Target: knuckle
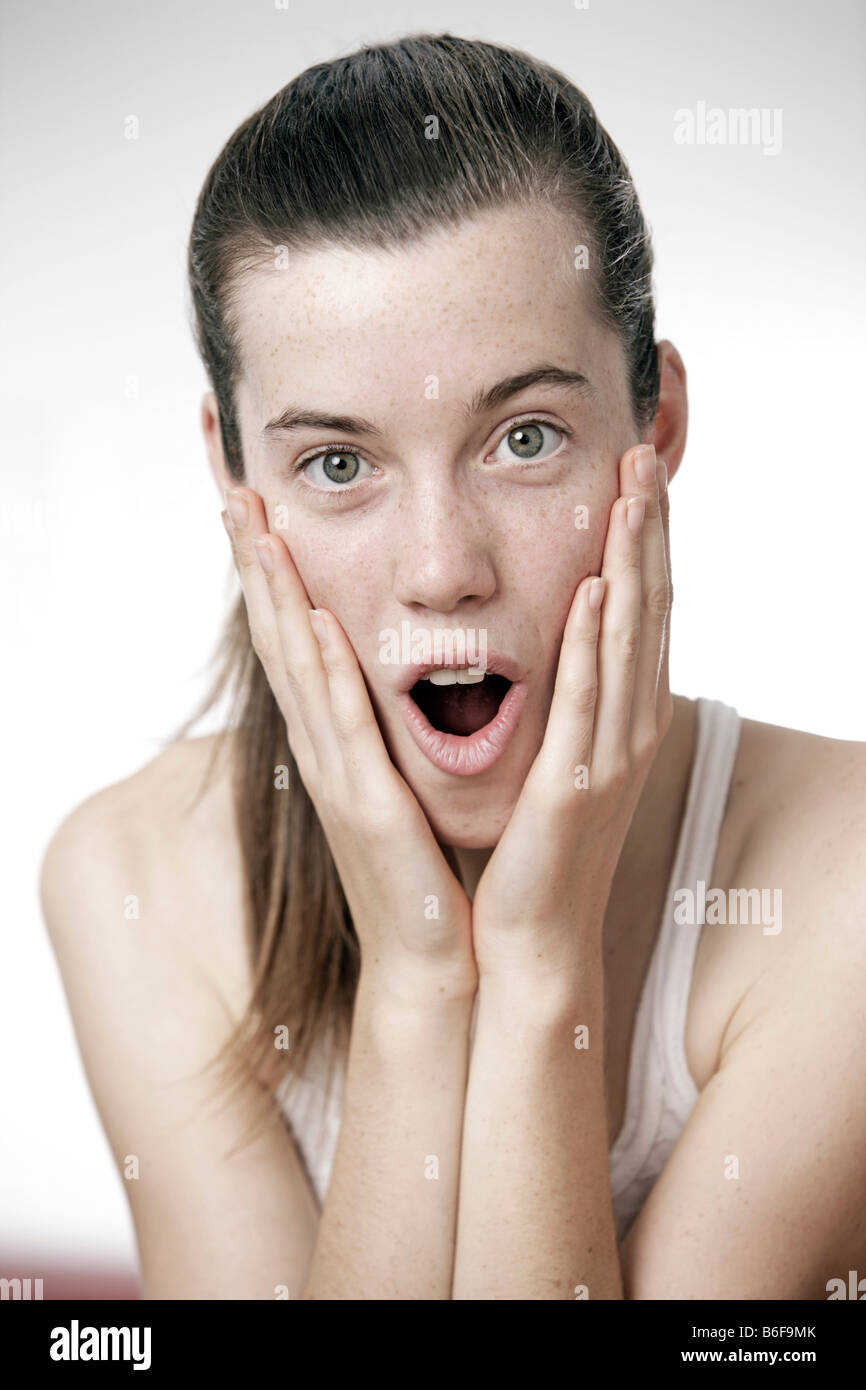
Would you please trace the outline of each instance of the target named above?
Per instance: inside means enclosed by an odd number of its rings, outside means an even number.
[[[249,541],[236,539],[233,546],[236,562],[241,569],[254,571],[260,567],[256,550]]]
[[[292,666],[285,665],[287,682],[294,696],[299,699],[311,688],[313,680],[313,669],[309,663],[293,663]]]
[[[645,608],[652,617],[659,619],[665,619],[670,606],[670,586],[665,582],[651,585],[645,595]]]
[[[344,763],[348,779],[354,787],[358,786],[362,778],[364,769],[362,760],[356,752],[346,750],[344,757]]]
[[[612,636],[617,650],[622,659],[628,663],[633,662],[637,656],[640,644],[640,629],[634,625],[618,629]]]
[[[624,572],[629,575],[641,572],[642,562],[640,547],[636,546],[626,551],[622,558],[622,564]]]
[[[364,710],[355,707],[339,708],[331,711],[333,723],[338,736],[343,739],[351,739],[363,730],[371,721]]]
[[[590,649],[595,647],[598,639],[596,630],[590,626],[580,625],[575,632],[573,638],[574,645],[579,648],[585,648]]]
[[[580,715],[589,715],[594,712],[597,700],[597,683],[593,681],[589,682],[584,679],[574,678],[566,682],[565,693],[570,709]]]
[[[625,788],[631,778],[631,766],[629,758],[618,758],[607,770],[603,779],[603,785],[605,790],[615,795],[619,795]]]
[[[637,741],[633,751],[633,764],[643,770],[653,759],[658,749],[659,741],[657,732],[653,731],[652,733],[644,736]]]
[[[250,638],[253,648],[263,665],[267,665],[272,661],[275,648],[273,636],[269,631],[254,623],[250,623]]]

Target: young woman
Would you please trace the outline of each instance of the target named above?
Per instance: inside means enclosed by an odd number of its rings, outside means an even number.
[[[863,873],[864,747],[750,722],[719,701],[671,696],[668,680],[671,581],[668,490],[685,453],[686,371],[672,343],[655,341],[649,237],[627,167],[583,94],[555,71],[518,52],[444,35],[412,37],[310,68],[237,129],[209,172],[194,215],[189,261],[197,337],[213,390],[204,398],[203,429],[242,588],[212,700],[233,681],[238,713],[222,736],[175,740],[142,771],[86,801],[57,831],[44,858],[41,892],[90,1083],[130,1198],[148,1298],[574,1299],[825,1298],[829,1280],[866,1267]]]

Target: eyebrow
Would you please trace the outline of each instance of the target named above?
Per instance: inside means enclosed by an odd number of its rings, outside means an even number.
[[[546,363],[506,378],[490,387],[478,391],[467,406],[466,413],[468,417],[488,411],[502,404],[513,396],[536,385],[549,385],[576,389],[583,393],[592,391],[591,382],[581,373]]]
[[[478,390],[465,407],[465,416],[470,418],[496,408],[515,395],[537,385],[559,386],[589,394],[593,389],[589,379],[581,373],[548,364],[542,364],[505,378],[491,386]],[[262,438],[305,429],[324,429],[342,433],[380,437],[384,434],[375,424],[363,418],[301,409],[289,406],[268,422],[261,431]]]

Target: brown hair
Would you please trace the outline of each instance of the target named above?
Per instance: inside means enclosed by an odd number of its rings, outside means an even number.
[[[455,223],[485,209],[541,200],[570,213],[589,254],[594,311],[619,334],[625,353],[633,417],[642,429],[654,420],[659,394],[650,239],[628,167],[583,93],[555,69],[513,49],[444,34],[411,36],[311,66],[240,125],[210,168],[198,200],[189,240],[188,265],[195,339],[217,400],[226,465],[234,480],[246,478],[234,394],[242,367],[236,297],[247,273],[274,263],[275,248],[338,244],[369,247],[403,244],[442,224]],[[360,964],[358,942],[324,833],[288,748],[284,719],[253,649],[242,595],[230,614],[218,655],[219,673],[203,702],[175,736],[183,736],[233,683],[234,797],[246,882],[248,943],[255,979],[247,1013],[219,1058],[229,1085],[249,1076],[301,1075],[315,1047],[333,1025],[337,1048],[346,1046]],[[274,1031],[288,1026],[291,1048],[279,1056]],[[275,787],[275,768],[288,767],[288,793]]]

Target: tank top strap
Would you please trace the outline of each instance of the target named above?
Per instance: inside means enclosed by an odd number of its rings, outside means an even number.
[[[701,929],[701,920],[683,926],[676,921],[675,893],[684,888],[698,893],[700,881],[709,886],[739,740],[740,719],[736,710],[720,701],[700,698],[696,702],[696,736],[684,814],[663,907],[661,923],[640,998],[629,1065],[626,1110],[622,1128],[611,1151],[611,1183],[616,1191],[628,1186],[638,1174],[655,1140],[666,1104],[682,1114],[691,1110],[699,1094],[688,1067],[685,1051],[685,1029],[694,962]]]
[[[699,1095],[686,1060],[685,1034],[694,963],[703,925],[702,896],[710,887],[739,741],[740,719],[736,710],[720,701],[697,700],[701,729],[679,845],[666,901],[660,935],[659,964],[653,990],[652,1007],[654,1029],[661,1042],[668,1075],[681,1099],[692,1104]],[[694,896],[696,920],[685,924],[676,920],[675,892],[688,889]]]

